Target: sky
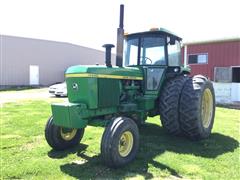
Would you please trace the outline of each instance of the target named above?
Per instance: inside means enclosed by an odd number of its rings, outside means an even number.
[[[227,38],[240,37],[240,9],[240,0],[0,0],[0,34],[41,39],[58,41],[71,43],[97,49],[103,50],[102,45],[108,43],[116,44],[116,30],[119,24],[119,5],[124,3],[125,9],[124,26],[125,32],[131,33],[145,31],[153,27],[162,27],[167,29],[182,37],[184,42],[198,41]]]

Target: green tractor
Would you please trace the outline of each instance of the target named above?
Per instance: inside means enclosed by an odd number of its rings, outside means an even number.
[[[65,75],[66,79],[69,103],[51,104],[52,114],[47,123],[45,129],[45,136],[48,143],[54,150],[63,150],[78,145],[84,134],[84,130],[87,125],[105,127],[101,142],[101,156],[104,163],[110,167],[120,167],[134,160],[139,148],[139,132],[138,127],[146,122],[147,117],[152,117],[160,115],[161,122],[164,129],[171,135],[184,135],[193,140],[200,140],[209,137],[213,126],[215,110],[215,97],[212,83],[205,77],[201,75],[190,77],[190,68],[183,66],[181,59],[181,38],[166,30],[162,29],[151,29],[150,31],[131,34],[124,34],[123,25],[123,5],[120,6],[120,24],[118,30],[116,61],[116,66],[111,66],[111,49],[113,45],[109,44],[103,45],[106,49],[106,66],[95,65],[83,66],[79,65],[68,68]]]

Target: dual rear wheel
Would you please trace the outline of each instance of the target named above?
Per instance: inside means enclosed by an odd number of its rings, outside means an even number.
[[[186,76],[182,76],[169,80],[165,85],[162,91],[160,98],[160,115],[162,124],[164,128],[169,133],[173,135],[184,135],[193,140],[197,140],[206,138],[210,135],[214,120],[215,110],[215,98],[213,86],[209,80],[203,76],[198,75],[191,78]]]

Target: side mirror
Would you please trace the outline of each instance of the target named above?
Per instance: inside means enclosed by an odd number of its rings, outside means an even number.
[[[175,45],[175,38],[170,37],[170,43],[169,41],[170,45]]]

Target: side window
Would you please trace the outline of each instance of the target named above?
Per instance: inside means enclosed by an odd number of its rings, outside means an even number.
[[[168,44],[168,62],[169,66],[180,66],[181,64],[181,47],[180,42],[176,40],[174,45]]]
[[[138,47],[138,40],[139,42],[138,38],[136,39],[131,39],[127,41],[125,41],[124,50],[125,55],[124,58],[124,62],[125,66],[133,65],[137,65]]]
[[[138,47],[133,45],[130,46],[131,52],[129,59],[129,64],[132,65],[137,65],[137,57]]]
[[[200,54],[192,54],[188,55],[188,63],[191,64],[207,64],[208,62],[208,54],[206,53],[202,53]]]

